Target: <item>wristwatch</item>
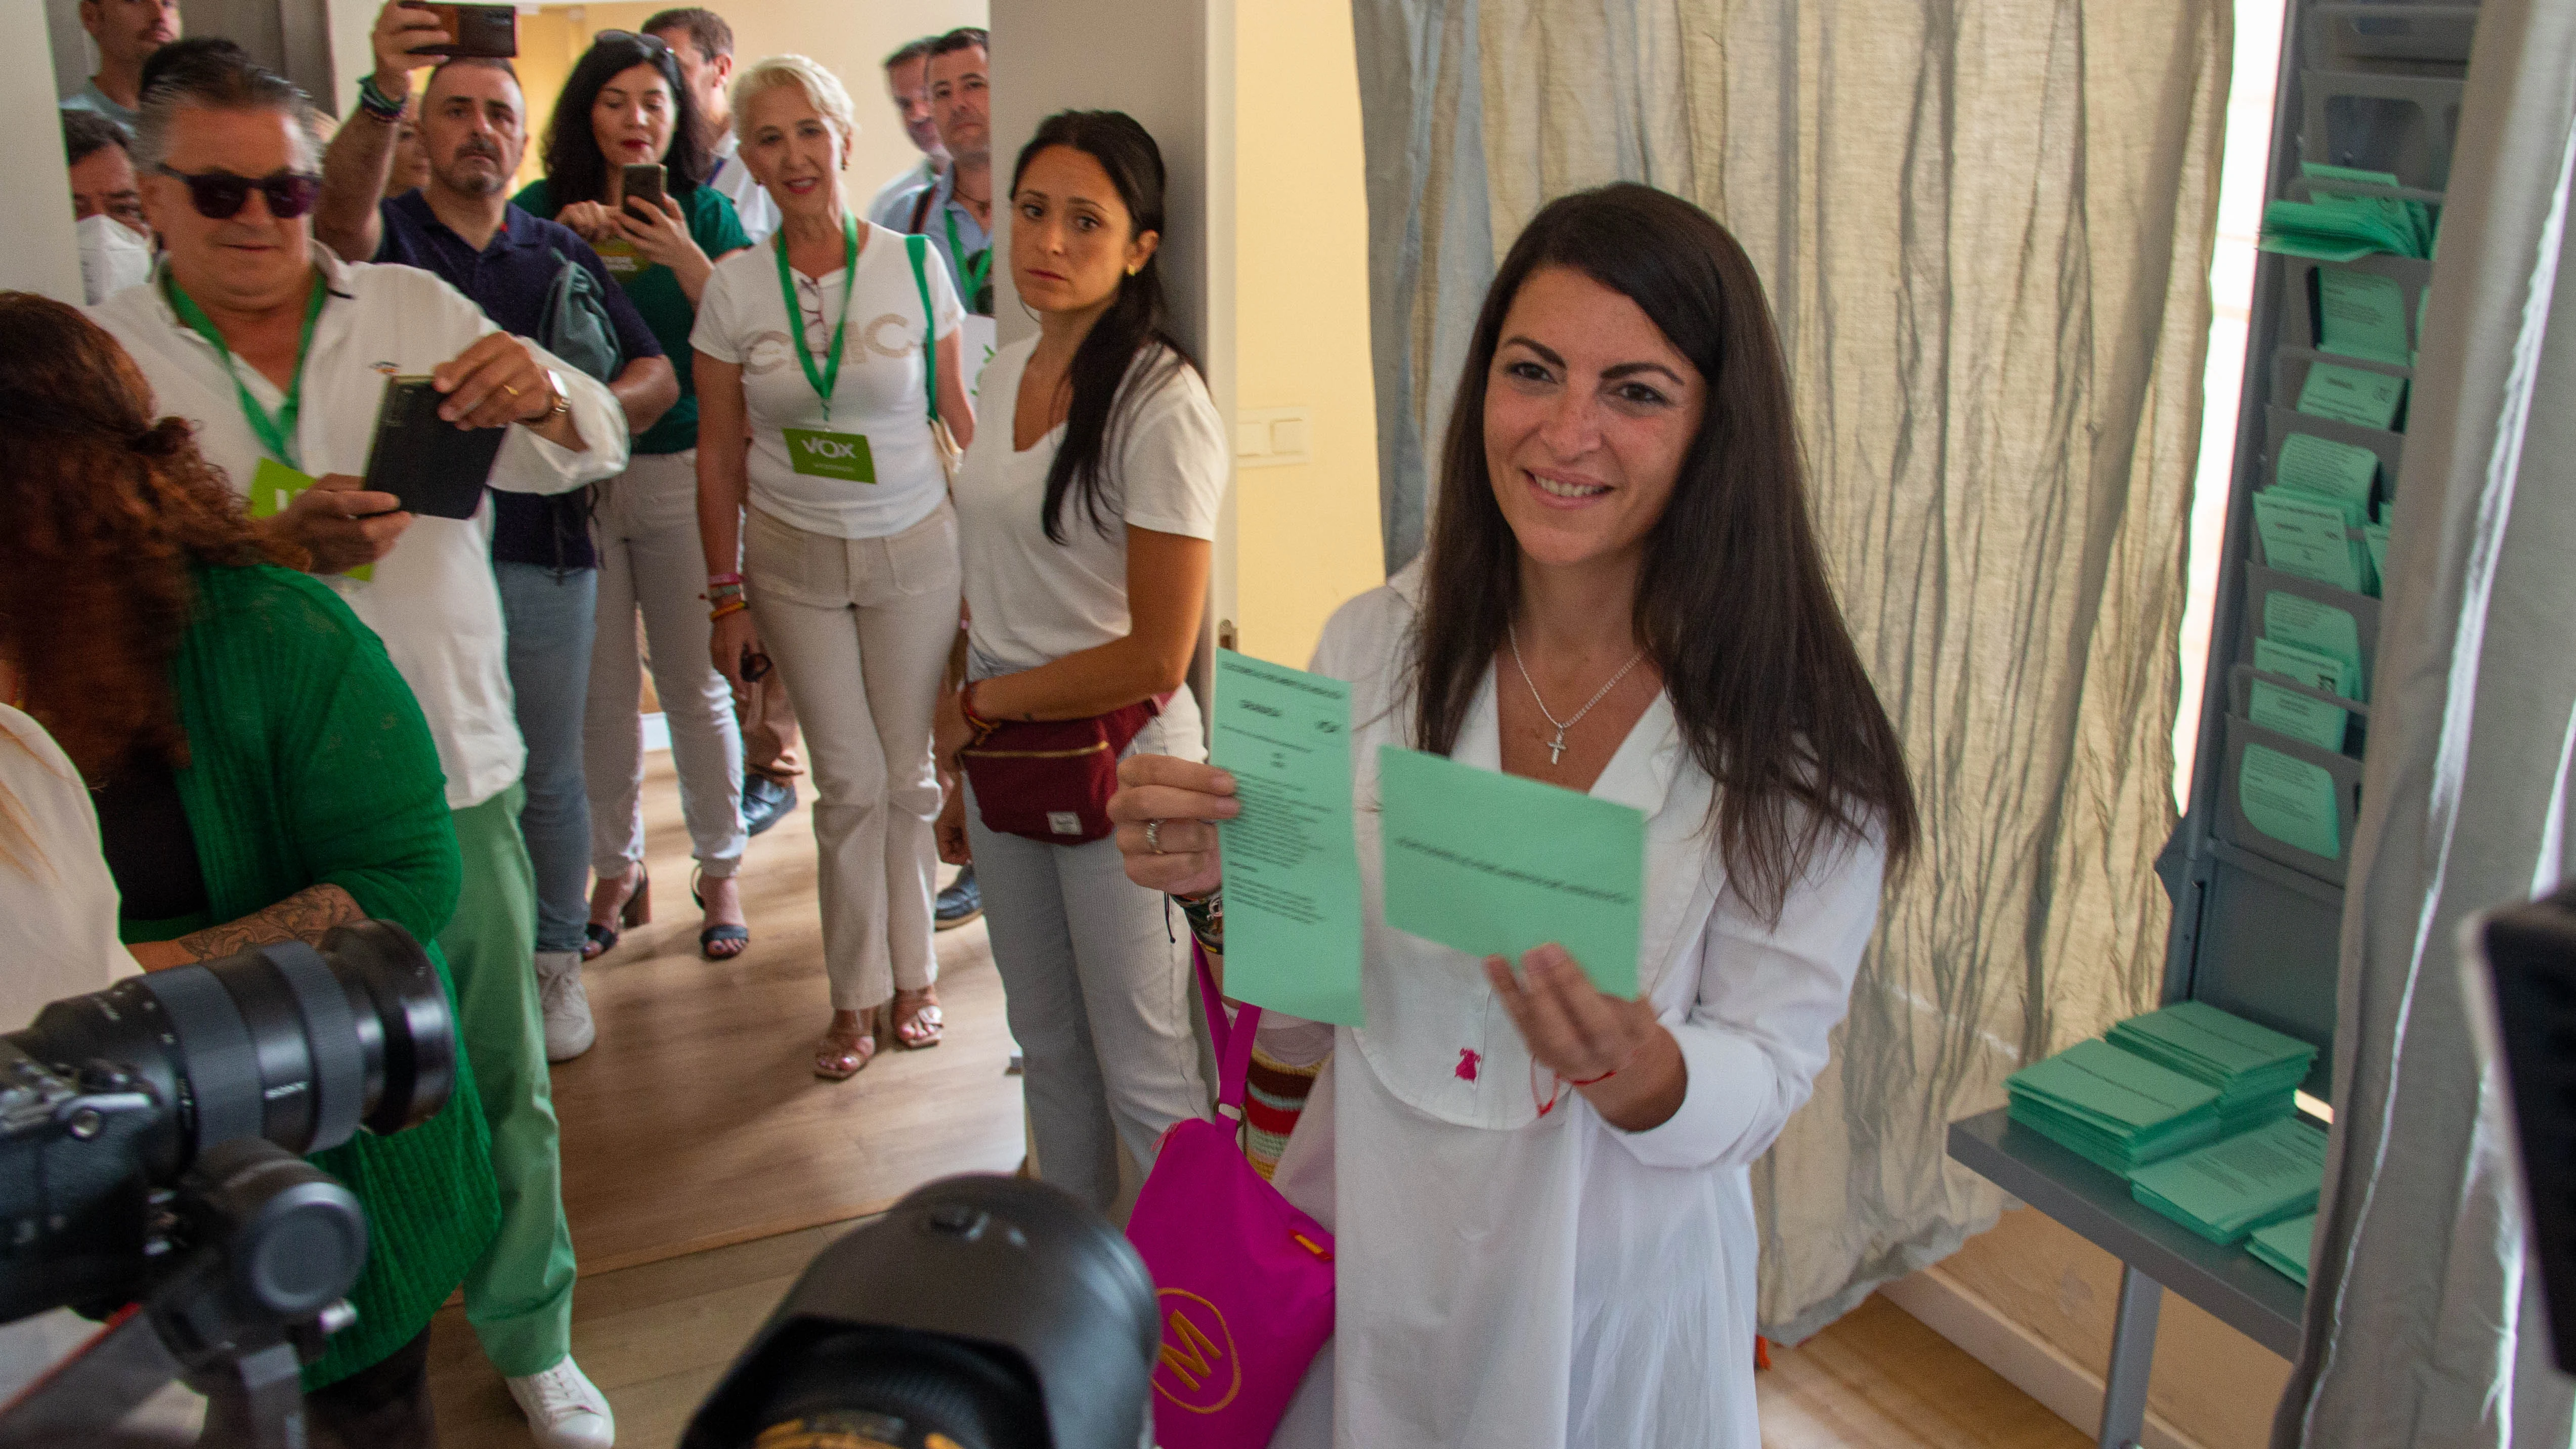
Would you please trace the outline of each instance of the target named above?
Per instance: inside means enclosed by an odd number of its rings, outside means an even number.
[[[553,400],[548,412],[538,420],[540,423],[568,415],[570,411],[569,395],[561,375],[556,369],[548,368],[544,372],[552,392]]]

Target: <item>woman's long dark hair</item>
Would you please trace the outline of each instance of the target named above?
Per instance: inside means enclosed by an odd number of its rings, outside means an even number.
[[[1507,312],[1525,280],[1544,267],[1566,266],[1633,300],[1706,380],[1708,402],[1665,511],[1647,537],[1635,609],[1637,641],[1657,666],[1692,757],[1717,785],[1711,818],[1736,894],[1775,922],[1789,891],[1835,834],[1883,833],[1891,868],[1911,854],[1919,828],[1903,751],[1845,627],[1810,520],[1803,460],[1782,354],[1756,271],[1735,240],[1700,208],[1648,186],[1619,184],[1561,198],[1538,213],[1500,266],[1475,325],[1445,443],[1412,661],[1416,741],[1433,753],[1450,753],[1520,602],[1519,547],[1492,489],[1483,431],[1487,386]]]
[[[1051,465],[1042,506],[1043,527],[1051,542],[1066,543],[1064,517],[1068,495],[1078,500],[1092,526],[1106,535],[1113,523],[1104,500],[1110,440],[1120,420],[1174,372],[1197,364],[1168,327],[1168,306],[1160,275],[1160,249],[1135,274],[1122,277],[1116,297],[1079,345],[1067,371],[1071,394],[1065,435]],[[1032,158],[1050,147],[1068,146],[1100,163],[1129,213],[1132,236],[1164,229],[1165,168],[1158,147],[1148,132],[1127,113],[1112,111],[1064,111],[1046,118],[1017,156],[1010,190],[1014,197]]]
[[[656,38],[621,32],[603,32],[572,70],[553,110],[541,152],[551,202],[558,208],[578,201],[604,201],[608,193],[609,164],[596,138],[592,115],[599,92],[619,73],[638,65],[652,65],[670,85],[675,115],[672,141],[661,160],[666,169],[666,190],[675,195],[690,192],[713,171],[713,157],[700,135],[700,120],[695,102],[681,78],[676,58]]]

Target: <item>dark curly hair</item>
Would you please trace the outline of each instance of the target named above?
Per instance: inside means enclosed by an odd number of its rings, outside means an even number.
[[[192,571],[198,565],[304,564],[304,554],[255,530],[224,476],[199,453],[187,421],[154,416],[151,388],[118,343],[79,311],[47,296],[0,291],[0,515],[10,535],[10,566],[0,570],[0,654],[13,660],[23,679],[25,703],[94,787],[137,754],[179,766],[188,758],[169,670],[197,601]]]

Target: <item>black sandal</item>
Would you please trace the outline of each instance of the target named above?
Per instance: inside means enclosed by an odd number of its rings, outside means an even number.
[[[698,935],[702,957],[711,960],[729,960],[738,958],[746,951],[751,938],[747,926],[728,924],[705,926]],[[693,873],[691,889],[693,900],[702,913],[707,908],[699,885],[700,874]],[[714,949],[719,943],[741,943],[735,950],[720,953]]]
[[[633,928],[650,922],[650,890],[649,873],[639,861],[635,868],[635,885],[619,909],[617,925],[604,926],[594,921],[585,923],[585,935],[589,944],[581,954],[585,961],[596,959],[615,948],[621,937],[621,928]]]

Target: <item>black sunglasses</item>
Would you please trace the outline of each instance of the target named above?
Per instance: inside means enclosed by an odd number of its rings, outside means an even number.
[[[231,219],[243,209],[253,189],[261,193],[271,216],[282,221],[302,217],[310,211],[318,198],[321,176],[282,170],[256,180],[220,169],[197,173],[184,173],[164,163],[155,168],[159,173],[185,182],[194,209],[203,216],[215,220]]]
[[[673,83],[675,90],[681,85],[677,55],[671,46],[657,35],[613,29],[596,32],[593,37],[593,47],[611,43],[631,43],[643,52],[649,61]]]

